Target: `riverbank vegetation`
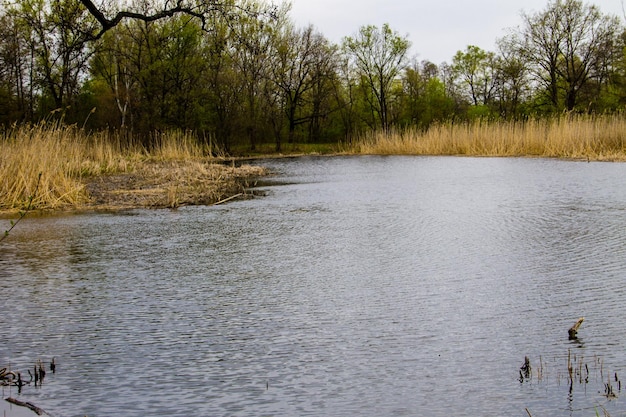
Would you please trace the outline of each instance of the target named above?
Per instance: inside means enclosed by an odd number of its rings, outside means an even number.
[[[411,42],[388,26],[363,25],[336,45],[313,27],[296,27],[289,17],[289,3],[270,4],[262,0],[210,1],[181,0],[174,3],[146,1],[102,8],[89,0],[11,0],[0,6],[0,211],[24,206],[41,172],[40,191],[34,202],[37,207],[57,208],[82,206],[108,198],[85,180],[103,176],[120,181],[118,186],[156,189],[158,185],[129,181],[131,175],[161,178],[172,206],[181,201],[183,180],[171,180],[171,170],[198,174],[192,184],[200,184],[204,175],[224,177],[225,173],[208,174],[218,167],[207,163],[216,155],[253,156],[270,153],[381,153],[516,156],[520,155],[617,160],[624,159],[624,107],[626,103],[626,28],[618,17],[604,14],[592,4],[577,0],[547,0],[545,10],[520,14],[520,24],[498,40],[495,52],[469,45],[441,64],[411,58]],[[158,206],[166,204],[154,195],[147,200]],[[218,194],[199,200],[212,202]]]
[[[138,142],[119,134],[112,136],[104,132],[89,134],[82,129],[60,123],[42,123],[35,125],[21,125],[5,131],[0,138],[0,172],[0,212],[20,210],[29,205],[37,209],[114,209],[138,207],[174,207],[186,204],[210,204],[245,190],[246,180],[263,174],[263,169],[246,165],[238,167],[221,163],[221,158],[209,156],[209,148],[188,134],[178,133],[162,134],[152,139],[152,147],[148,149]]]
[[[355,153],[377,154],[446,155],[493,156],[529,156],[611,161],[626,161],[626,118],[621,114],[601,116],[565,115],[559,117],[535,119],[524,121],[493,121],[475,120],[471,122],[438,124],[424,131],[409,129],[385,133],[381,132],[371,133],[346,148]]]
[[[225,155],[217,155],[213,144],[201,142],[193,134],[176,132],[166,133],[151,138],[152,147],[148,148],[141,142],[120,134],[111,135],[104,131],[89,133],[78,127],[53,122],[34,125],[21,125],[5,131],[0,138],[0,168],[3,174],[0,180],[0,211],[24,209],[37,187],[31,206],[42,209],[119,208],[142,207],[174,207],[187,204],[210,204],[244,191],[248,181],[265,173],[261,168],[245,165],[236,167],[231,163],[225,163]],[[289,154],[338,154],[508,156],[530,156],[593,160],[626,161],[626,118],[618,114],[602,116],[570,115],[521,121],[475,121],[432,125],[428,130],[410,129],[365,135],[350,142],[320,145],[295,143],[288,146]],[[274,155],[271,147],[260,146],[254,154],[241,148],[242,157]]]
[[[313,27],[296,27],[289,15],[289,3],[273,5],[262,0],[212,1],[179,0],[173,10],[160,10],[170,2],[124,2],[128,10],[116,10],[113,4],[101,10],[89,0],[10,0],[0,7],[0,126],[55,120],[84,127],[88,131],[124,132],[149,149],[158,138],[153,132],[186,131],[201,142],[211,143],[227,153],[244,148],[251,152],[269,143],[280,153],[293,144],[339,144],[380,131],[419,132],[487,120],[498,123],[543,118],[564,114],[611,114],[623,111],[626,104],[626,28],[618,17],[604,14],[598,7],[580,0],[547,0],[545,10],[521,13],[519,26],[504,31],[493,52],[471,44],[440,64],[411,57],[420,49],[389,25],[348,28],[344,40],[335,44]]]

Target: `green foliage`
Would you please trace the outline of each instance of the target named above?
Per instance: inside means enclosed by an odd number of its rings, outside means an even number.
[[[421,129],[427,129],[433,122],[448,120],[453,116],[455,104],[451,97],[446,94],[445,84],[437,75],[438,72],[435,65],[427,61],[420,64],[415,63],[406,69],[403,75],[403,90],[399,105],[401,109],[399,124],[403,126],[415,126]]]
[[[490,118],[491,114],[491,109],[486,105],[476,105],[468,108],[467,115],[468,119],[470,120]]]
[[[90,129],[113,129],[139,138],[145,148],[153,147],[159,132],[174,129],[191,132],[202,141],[227,153],[230,149],[255,148],[270,142],[279,151],[285,144],[311,142],[346,142],[371,130],[415,127],[422,131],[441,122],[490,118],[514,120],[563,112],[614,112],[626,105],[626,31],[615,19],[601,14],[598,8],[575,0],[551,0],[543,11],[522,15],[522,26],[498,41],[498,51],[492,52],[471,44],[451,57],[451,64],[408,63],[409,40],[385,24],[381,28],[367,24],[335,46],[313,27],[297,28],[289,19],[287,2],[265,13],[270,7],[264,1],[246,0],[234,7],[223,2],[201,13],[165,13],[166,19],[120,20],[102,32],[102,21],[94,18],[79,0],[16,0],[0,12],[0,125],[55,118]],[[160,11],[157,4],[147,1],[145,10]]]
[[[384,24],[380,30],[374,25],[363,26],[355,36],[343,38],[343,50],[350,57],[364,87],[363,93],[372,111],[376,115],[382,129],[387,130],[391,127],[390,112],[389,106],[392,87],[394,82],[399,76],[405,65],[406,56],[410,47],[410,41],[391,29],[388,24]]]
[[[495,54],[487,52],[476,46],[469,45],[464,52],[459,50],[453,58],[452,69],[458,79],[467,87],[471,101],[474,106],[487,105],[491,103],[495,90]]]

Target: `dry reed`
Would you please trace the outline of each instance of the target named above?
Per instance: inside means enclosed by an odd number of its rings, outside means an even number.
[[[532,156],[598,160],[626,160],[626,118],[621,115],[589,116],[579,115],[564,115],[560,117],[547,119],[533,119],[522,122],[488,122],[480,120],[468,123],[450,123],[435,125],[423,133],[413,129],[388,133],[374,133],[355,142],[348,151],[365,154],[456,155],[481,156]]]
[[[90,202],[91,195],[87,182],[96,177],[133,173],[153,177],[152,182],[162,180],[163,195],[172,207],[192,199],[189,184],[193,183],[197,187],[204,187],[202,201],[209,201],[213,194],[217,200],[225,195],[218,189],[222,185],[232,190],[232,180],[240,174],[229,171],[226,167],[216,167],[207,160],[208,150],[189,134],[177,132],[159,135],[153,138],[156,145],[148,151],[139,144],[105,132],[89,134],[79,127],[47,122],[34,125],[22,125],[0,132],[0,211],[23,210],[29,202],[39,180],[39,188],[32,201],[33,208],[50,209],[79,208]],[[228,181],[216,182],[228,177]]]
[[[212,149],[207,145],[202,144],[189,132],[174,131],[165,133],[155,133],[151,141],[156,144],[150,151],[149,154],[152,159],[161,161],[184,160],[188,160],[202,158],[211,153]]]
[[[47,122],[34,125],[22,125],[0,132],[0,211],[25,209],[39,181],[39,189],[32,202],[34,207],[42,209],[76,208],[89,202],[91,196],[86,184],[86,179],[104,175],[137,172],[160,178],[162,190],[168,205],[175,206],[193,200],[193,193],[203,193],[199,201],[207,202],[226,197],[214,182],[228,179],[224,186],[232,192],[234,185],[229,179],[239,174],[209,166],[207,156],[211,150],[187,133],[179,132],[160,134],[151,138],[155,146],[148,151],[139,144],[105,132],[89,134],[79,127]],[[350,153],[373,154],[510,156],[530,156],[576,158],[592,160],[626,160],[626,118],[621,115],[591,116],[564,115],[550,119],[533,119],[523,122],[487,122],[478,120],[470,123],[450,123],[436,125],[424,132],[411,129],[389,133],[373,133],[351,144],[345,151]],[[150,172],[156,165],[170,173],[156,175]]]
[[[86,160],[83,154],[83,147],[77,146],[76,136],[67,129],[54,125],[41,125],[17,127],[4,133],[0,142],[0,205],[0,209],[13,209],[23,207],[33,193],[40,174],[41,178],[37,194],[33,200],[33,205],[55,208],[73,204],[78,204],[87,198],[80,181],[76,178],[84,170],[93,168],[82,165]]]

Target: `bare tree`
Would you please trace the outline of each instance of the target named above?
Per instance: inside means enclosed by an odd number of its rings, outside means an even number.
[[[35,71],[32,84],[40,89],[43,98],[51,101],[51,105],[56,109],[66,106],[78,93],[81,78],[85,75],[88,61],[93,49],[88,47],[90,39],[89,33],[93,31],[95,22],[82,6],[73,0],[61,0],[49,3],[42,0],[23,0],[16,4],[13,12],[18,20],[25,28],[22,34],[24,41],[28,46]],[[43,110],[49,110],[48,106],[43,106]]]
[[[261,13],[261,5],[252,2],[247,6],[255,16],[244,14],[237,23],[232,33],[235,42],[229,50],[232,62],[236,69],[242,83],[242,99],[245,118],[245,128],[251,150],[255,150],[260,134],[261,124],[266,115],[263,109],[263,93],[267,90],[265,84],[271,81],[271,63],[270,58],[273,53],[273,45],[282,25],[286,23],[288,9],[282,9],[272,18],[265,16]]]
[[[330,66],[334,51],[321,33],[316,32],[311,25],[301,30],[296,30],[289,26],[285,29],[282,38],[278,41],[272,73],[272,79],[275,85],[282,94],[284,99],[284,110],[288,123],[288,143],[294,143],[295,130],[297,125],[311,121],[314,109],[309,113],[303,113],[303,109],[306,99],[314,89],[320,85],[322,79],[329,76]],[[280,150],[280,142],[277,142],[277,150]]]
[[[614,59],[614,49],[618,43],[619,23],[616,17],[602,15],[597,6],[584,4],[578,0],[553,0],[548,5],[546,10],[533,14],[523,14],[523,25],[520,38],[523,42],[521,48],[526,60],[534,64],[531,68],[535,79],[544,89],[551,105],[557,109],[562,106],[568,110],[572,110],[578,102],[579,92],[593,79],[601,79],[606,76],[605,71],[610,65],[607,60]]]
[[[517,118],[520,112],[520,106],[529,96],[530,89],[529,82],[528,65],[525,61],[516,45],[519,44],[514,35],[497,40],[499,53],[497,61],[496,96],[498,103],[500,115],[505,118]]]
[[[0,17],[0,124],[16,120],[27,119],[31,117],[32,103],[29,75],[33,60],[28,59],[29,49],[24,36],[23,28],[12,15],[5,14]]]

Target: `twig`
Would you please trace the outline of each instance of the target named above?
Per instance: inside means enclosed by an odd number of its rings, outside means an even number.
[[[6,238],[15,227],[28,213],[32,208],[32,203],[37,193],[40,183],[42,174],[40,171],[34,193],[30,195],[28,201],[28,205],[25,210],[21,212],[19,218],[15,221],[11,223],[11,227],[7,230],[4,233],[0,238],[0,243]]]
[[[33,411],[34,412],[38,415],[49,415],[44,410],[40,408],[29,402],[24,402],[11,397],[7,398],[6,397],[6,401],[19,406],[26,407]]]
[[[239,197],[243,195],[243,193],[239,193],[237,194],[219,201],[213,204],[213,205],[217,205],[222,204],[229,201]]]

